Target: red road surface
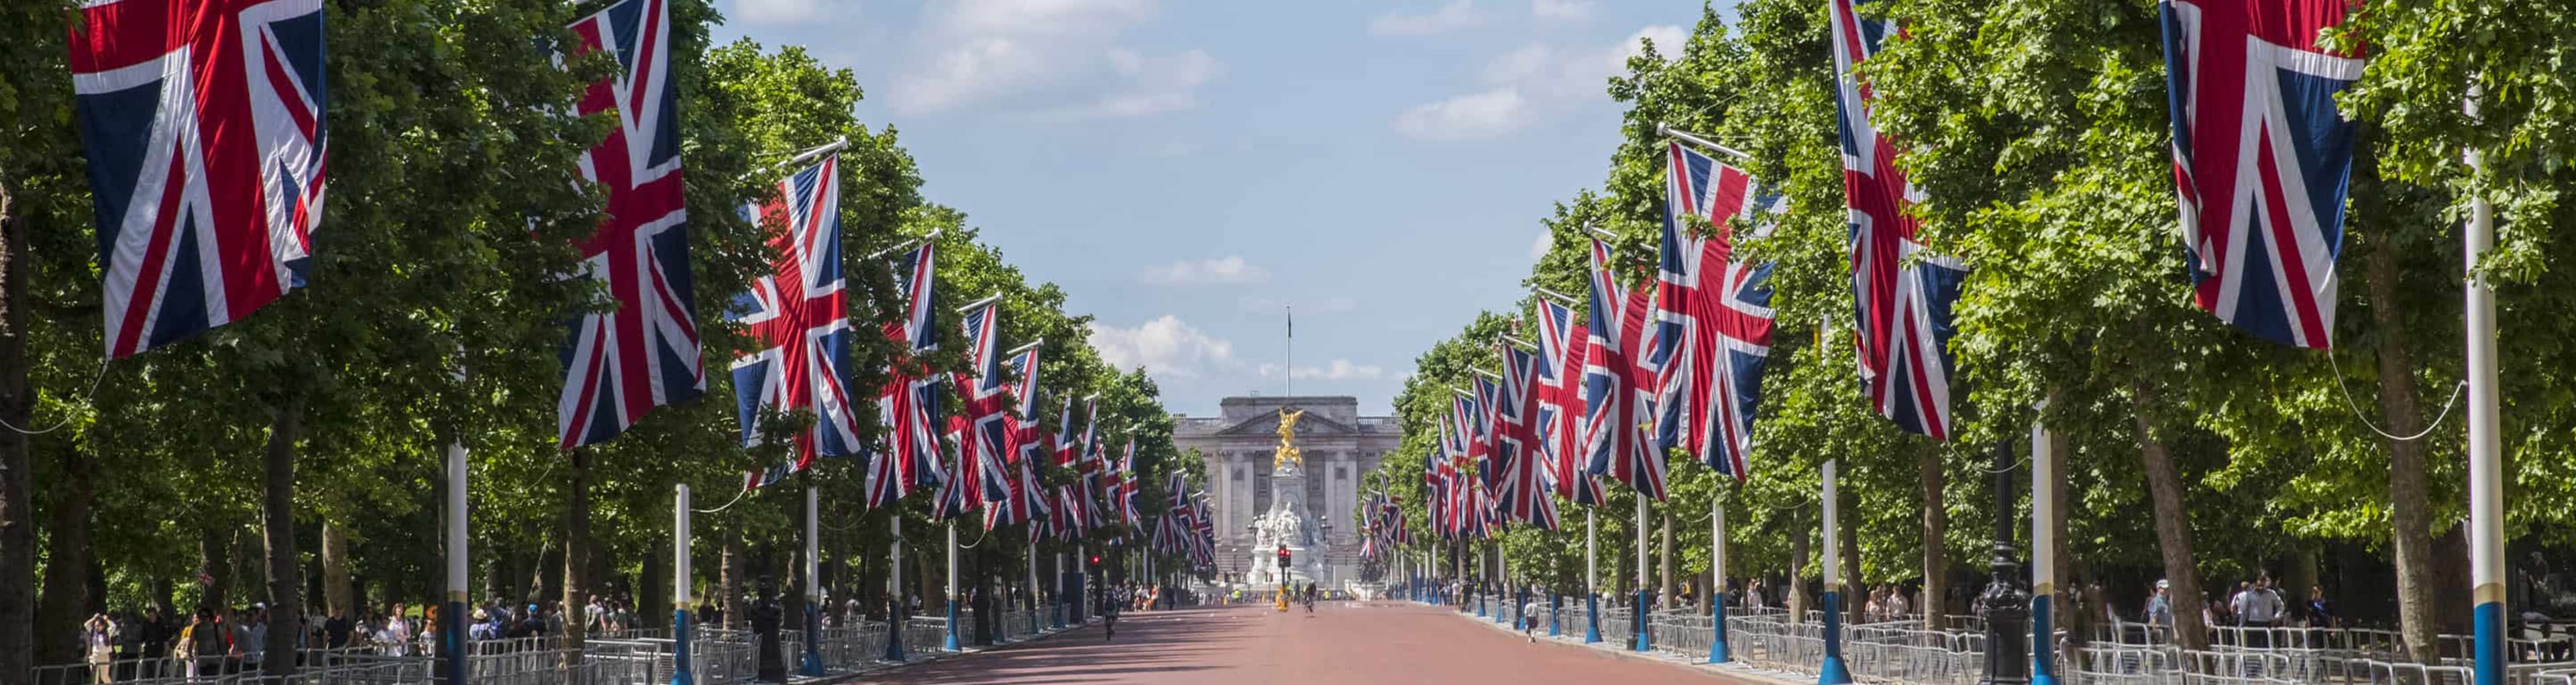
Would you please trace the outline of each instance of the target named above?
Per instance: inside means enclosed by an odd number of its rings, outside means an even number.
[[[1566,644],[1526,643],[1520,636],[1462,619],[1454,611],[1417,605],[1320,603],[1313,615],[1298,607],[1283,615],[1266,605],[1124,614],[1114,641],[1106,641],[1096,626],[1029,643],[904,667],[862,678],[856,682],[916,685],[1106,685],[1413,685],[1435,683],[1585,685],[1724,682],[1706,673]]]

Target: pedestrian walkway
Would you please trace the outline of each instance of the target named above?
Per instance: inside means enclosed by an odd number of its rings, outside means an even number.
[[[962,655],[908,668],[863,675],[853,682],[888,685],[1030,685],[1068,683],[1132,685],[1321,685],[1417,685],[1421,683],[1575,683],[1586,685],[1699,682],[1690,676],[1705,670],[1548,643],[1528,644],[1518,635],[1467,624],[1445,608],[1385,600],[1381,602],[1322,602],[1311,615],[1300,607],[1283,614],[1267,606],[1210,607],[1123,615],[1115,641],[1104,640],[1098,625],[1041,641]],[[1759,680],[1735,679],[1746,685],[1782,685]]]

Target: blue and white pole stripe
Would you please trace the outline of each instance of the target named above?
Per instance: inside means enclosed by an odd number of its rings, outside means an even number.
[[[1821,494],[1823,517],[1823,591],[1821,599],[1824,627],[1823,637],[1825,652],[1820,669],[1818,685],[1845,685],[1852,682],[1852,677],[1842,656],[1841,641],[1840,579],[1838,575],[1839,543],[1837,487],[1837,460],[1828,460],[1823,465],[1821,475]]]
[[[2473,587],[2473,673],[2475,685],[2504,685],[2504,629],[2505,619],[2504,518],[2497,379],[2497,334],[2493,286],[2474,271],[2481,256],[2494,247],[2493,210],[2483,195],[2474,195],[2464,237],[2466,357],[2469,450],[2470,520],[2469,536]],[[2463,153],[2474,174],[2482,162],[2482,154],[2473,147]],[[2473,85],[2465,109],[2472,118],[2476,118],[2478,92]]]
[[[2052,484],[2057,477],[2046,429],[2035,421],[2031,431],[2032,497],[2033,506],[2032,531],[2032,601],[2031,605],[2032,651],[2032,685],[2056,685],[2057,679],[2054,667],[2052,611],[2056,563],[2054,524],[2059,515],[2057,503],[2051,498]]]
[[[1712,637],[1707,662],[1713,664],[1727,663],[1731,660],[1728,642],[1725,602],[1727,529],[1723,501],[1719,493],[1713,493],[1711,504],[1712,544],[1712,580],[1710,597],[1712,613]]]
[[[692,627],[690,619],[692,578],[691,559],[691,505],[690,488],[685,482],[675,486],[673,603],[674,607],[673,632],[673,673],[668,685],[693,685],[694,681],[691,655]]]

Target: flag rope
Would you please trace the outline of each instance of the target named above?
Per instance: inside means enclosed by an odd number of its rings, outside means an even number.
[[[711,509],[691,509],[695,513],[718,513],[741,501],[752,490],[748,489],[737,492],[735,499],[729,501],[725,504]]]
[[[2389,432],[2371,421],[2358,407],[2340,369],[2340,363],[2334,347],[2328,346],[2330,371],[2335,378],[2348,408],[2363,425],[2384,438],[2402,442],[2409,442],[2424,438],[2443,425],[2443,421],[2456,406],[2468,384],[2465,379],[2455,384],[2453,392],[2439,415],[2425,425],[2423,429],[2410,436],[2399,436]]]
[[[43,435],[67,426],[78,412],[67,410],[64,416],[54,425],[38,430],[20,427],[10,423],[0,419],[0,426],[24,435]],[[93,382],[74,404],[85,407],[94,396],[103,379],[109,359],[103,358],[93,377]],[[32,416],[33,403],[32,401],[29,408]]]

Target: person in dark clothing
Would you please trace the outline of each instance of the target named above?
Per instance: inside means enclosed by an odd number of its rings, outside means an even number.
[[[335,610],[323,625],[326,649],[334,649],[344,647],[349,645],[354,626],[347,618],[344,610]]]

